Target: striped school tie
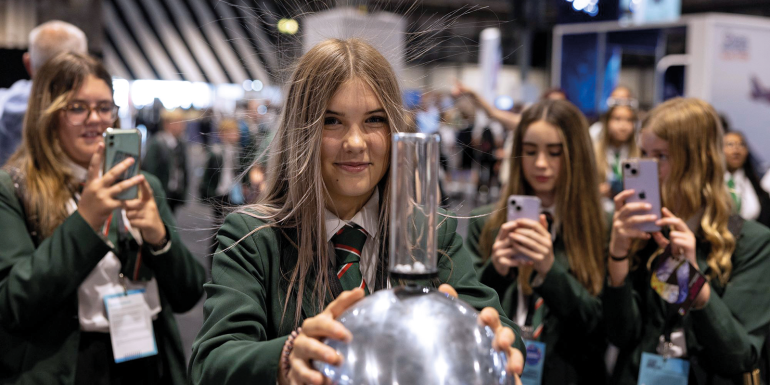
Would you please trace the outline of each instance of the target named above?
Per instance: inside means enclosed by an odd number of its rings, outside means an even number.
[[[337,276],[342,286],[343,290],[351,290],[360,287],[364,289],[365,295],[369,295],[369,291],[360,269],[360,260],[363,248],[368,236],[367,232],[357,224],[350,222],[343,227],[333,236],[331,240],[335,250],[337,266]]]
[[[727,186],[733,202],[733,208],[735,213],[741,213],[741,198],[738,194],[736,187],[735,182],[731,176],[727,182]]]

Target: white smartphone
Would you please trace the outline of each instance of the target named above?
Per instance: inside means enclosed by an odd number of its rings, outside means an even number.
[[[103,173],[107,172],[117,164],[128,158],[134,158],[134,164],[118,177],[115,183],[132,178],[138,174],[140,169],[141,149],[141,133],[137,129],[129,128],[124,129],[108,128],[103,135],[105,144],[105,154],[103,166]],[[134,186],[116,195],[117,199],[124,200],[136,199],[138,195],[138,187]]]
[[[511,221],[519,219],[529,219],[539,223],[539,217],[541,213],[541,200],[535,196],[512,195],[508,197],[507,212],[507,221]],[[528,259],[527,255],[518,254],[513,257],[516,259]]]
[[[624,190],[633,189],[636,193],[631,197],[627,199],[627,203],[643,202],[648,203],[653,207],[650,210],[638,212],[638,215],[646,215],[653,214],[661,219],[661,205],[660,190],[658,172],[658,163],[656,159],[647,159],[631,158],[622,162]],[[647,222],[636,225],[636,228],[645,232],[656,232],[662,230],[653,222]]]

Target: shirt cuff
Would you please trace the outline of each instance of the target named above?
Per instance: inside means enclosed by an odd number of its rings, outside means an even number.
[[[169,251],[171,247],[172,242],[170,239],[162,249],[156,251],[151,248],[153,247],[149,247],[151,254],[155,256],[163,254]]]

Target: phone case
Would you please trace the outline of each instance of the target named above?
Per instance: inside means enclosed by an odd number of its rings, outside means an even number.
[[[654,214],[661,219],[661,209],[660,192],[658,172],[658,162],[654,159],[644,159],[633,158],[623,161],[623,177],[624,189],[631,189],[635,190],[635,194],[631,197],[627,199],[627,203],[642,202],[649,203],[653,208],[647,211],[639,212],[640,215]],[[637,229],[646,232],[655,232],[660,231],[660,227],[651,222],[647,222],[636,226]]]
[[[132,156],[136,162],[123,173],[119,176],[115,183],[118,183],[137,175],[140,169],[141,137],[141,133],[136,129],[122,129],[108,128],[103,135],[105,144],[105,154],[103,172],[105,173],[124,160]],[[138,196],[138,186],[134,186],[117,195],[117,199],[125,200],[136,199]]]
[[[539,217],[541,213],[541,201],[538,197],[532,196],[512,195],[508,197],[507,214],[507,220],[511,221],[519,219],[530,219],[539,222]],[[513,257],[516,259],[527,259],[529,258],[522,254],[518,254]]]

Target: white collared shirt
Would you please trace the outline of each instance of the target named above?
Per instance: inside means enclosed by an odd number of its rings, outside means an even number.
[[[119,275],[122,266],[120,260],[111,250],[106,254],[78,287],[78,318],[81,331],[109,333],[109,324],[104,303],[104,297],[109,295],[123,293],[124,289],[120,282]],[[153,277],[149,282],[133,282],[127,279],[125,280],[126,290],[145,289],[144,296],[152,317],[156,319],[161,310],[157,280]],[[69,166],[76,180],[83,182],[87,179],[87,170],[66,158],[65,163]],[[139,245],[143,245],[140,231],[132,227],[126,216],[125,210],[121,210],[123,223]],[[80,197],[78,193],[74,198],[69,200],[67,208],[70,215],[77,210]],[[157,254],[167,251],[170,243]]]
[[[755,220],[760,216],[761,208],[758,196],[754,188],[743,169],[737,169],[734,173],[726,172],[725,175],[725,183],[732,177],[735,187],[735,191],[741,202],[740,216],[747,220]]]
[[[330,252],[333,257],[335,251],[331,245],[331,239],[339,230],[349,222],[354,222],[363,228],[368,234],[367,239],[362,252],[360,263],[360,269],[363,276],[369,289],[370,293],[374,291],[375,280],[377,267],[378,255],[377,247],[380,240],[375,239],[378,233],[379,217],[379,193],[376,188],[374,193],[360,211],[356,213],[350,221],[344,221],[326,208],[325,213],[326,239],[330,246]]]

